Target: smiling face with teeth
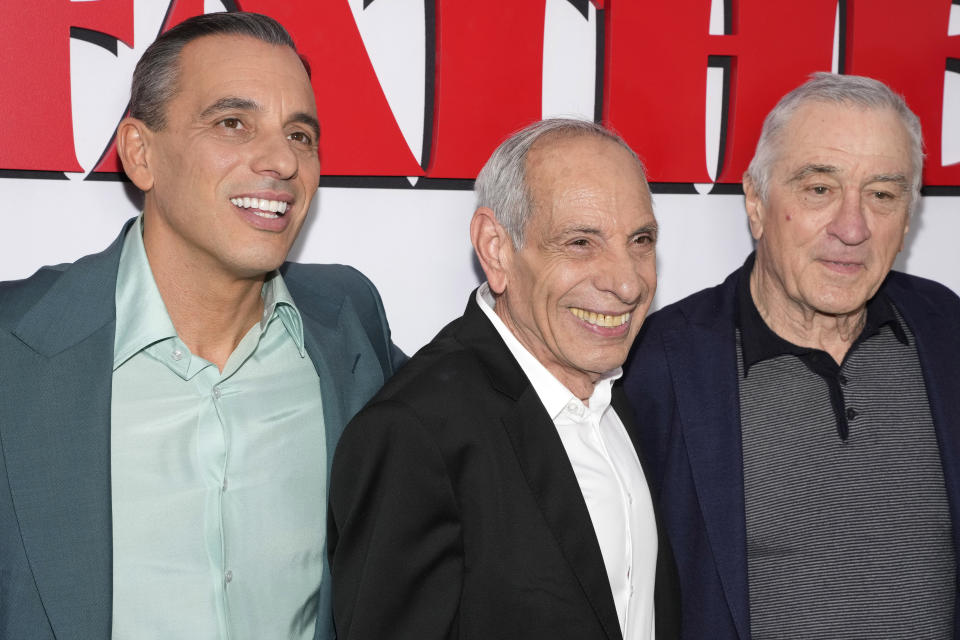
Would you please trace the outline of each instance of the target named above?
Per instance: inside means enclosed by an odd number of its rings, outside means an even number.
[[[166,104],[166,125],[157,132],[141,126],[136,130],[142,142],[141,155],[123,159],[129,176],[145,193],[144,243],[154,271],[167,267],[187,269],[197,277],[221,275],[237,279],[257,279],[281,265],[301,228],[319,181],[318,132],[313,90],[301,60],[292,49],[237,35],[204,36],[187,44],[181,52],[176,94]]]
[[[811,101],[799,107],[782,131],[766,201],[762,200],[747,178],[744,183],[750,228],[757,243],[757,257],[752,276],[752,289],[757,306],[774,331],[780,333],[790,326],[809,326],[822,320],[832,323],[838,318],[859,318],[868,300],[875,294],[902,247],[908,226],[913,178],[909,133],[893,110]]]
[[[597,378],[622,365],[652,300],[656,286],[655,242],[657,229],[650,198],[640,165],[624,148],[609,139],[584,134],[572,136],[545,136],[536,142],[526,158],[526,183],[533,200],[533,210],[524,230],[524,248],[516,249],[505,236],[500,244],[502,268],[484,268],[496,298],[495,311],[518,339],[556,378],[581,399],[589,398]]]

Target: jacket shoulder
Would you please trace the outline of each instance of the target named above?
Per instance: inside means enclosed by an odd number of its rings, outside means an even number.
[[[69,264],[60,264],[41,268],[31,276],[19,280],[0,282],[0,326],[11,327],[20,318],[49,290],[65,271]]]
[[[338,264],[312,264],[286,263],[279,269],[299,306],[305,297],[339,305],[341,300],[349,300],[351,304],[365,324],[369,321],[368,331],[380,332],[385,326],[385,314],[379,292],[373,283],[362,273],[354,267]]]
[[[481,366],[473,351],[456,338],[454,331],[459,320],[455,320],[415,354],[410,359],[386,384],[370,404],[388,400],[398,401],[429,412],[439,408],[449,400],[461,398],[466,394],[473,395],[482,394],[480,387],[486,384]]]
[[[960,297],[954,291],[942,284],[932,280],[891,270],[884,284],[884,289],[896,304],[909,306],[926,305],[941,312],[952,313],[956,314],[960,313]]]
[[[371,281],[357,269],[346,265],[334,264],[310,264],[286,263],[279,269],[297,305],[302,310],[317,311],[323,316],[338,312],[348,302],[356,316],[351,322],[358,320],[377,354],[387,379],[407,358],[392,342],[390,328],[379,292]]]
[[[734,320],[736,284],[740,269],[731,274],[720,284],[694,293],[662,308],[649,316],[645,321],[638,342],[644,335],[658,333],[667,329],[702,323],[713,324],[729,322],[732,326]]]

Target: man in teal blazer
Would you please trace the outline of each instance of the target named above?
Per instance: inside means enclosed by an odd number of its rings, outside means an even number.
[[[327,473],[343,426],[387,379],[404,356],[393,345],[377,289],[356,270],[336,265],[300,265],[283,262],[308,210],[319,176],[316,111],[307,73],[283,27],[262,15],[227,13],[192,18],[160,37],[143,57],[134,75],[131,115],[118,127],[118,149],[129,177],[145,194],[144,211],[107,250],[67,265],[45,268],[26,280],[0,284],[0,637],[17,639],[163,637],[259,637],[333,637],[324,531]],[[140,325],[161,321],[176,331],[120,357],[118,346]],[[148,482],[167,479],[193,490],[151,498]],[[239,416],[231,414],[230,384],[249,392]],[[315,465],[287,465],[301,450],[323,451]],[[207,378],[212,391],[188,403],[173,400],[189,396]],[[276,519],[270,509],[243,511],[253,501],[286,510]],[[297,389],[291,397],[279,398],[264,381],[272,380],[280,390]],[[152,438],[164,428],[185,438],[161,438],[155,451]],[[300,564],[289,570],[276,546]],[[257,428],[269,434],[266,440],[249,441]],[[207,596],[181,606],[194,590]],[[212,469],[217,491],[204,486]],[[260,471],[266,483],[248,481]],[[223,576],[206,582],[212,568]]]

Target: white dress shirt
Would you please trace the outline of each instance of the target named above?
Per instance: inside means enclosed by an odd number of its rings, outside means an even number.
[[[494,300],[486,282],[477,292],[477,301],[528,378],[554,424],[571,463],[584,498],[600,546],[624,640],[652,640],[654,636],[654,614],[653,599],[657,549],[657,534],[650,493],[635,450],[622,422],[610,404],[612,383],[623,374],[619,367],[605,375],[596,383],[587,406],[555,378],[515,337],[493,310]]]

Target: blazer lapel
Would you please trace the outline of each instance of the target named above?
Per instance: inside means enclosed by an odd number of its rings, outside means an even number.
[[[668,330],[664,335],[664,347],[672,372],[680,423],[708,536],[731,614],[741,639],[749,637],[749,616],[744,495],[738,384],[734,335],[730,327],[719,323],[708,325],[693,325],[686,338],[678,332]]]
[[[292,291],[303,321],[305,346],[318,374],[322,401],[326,439],[326,461],[328,478],[336,445],[348,421],[384,383],[382,368],[349,298],[330,299],[325,296],[309,296]]]
[[[111,387],[115,321],[114,290],[123,234],[104,253],[84,258],[68,268],[18,324],[13,333],[21,341],[7,350],[9,359],[3,365],[16,374],[5,379],[6,423],[0,426],[10,488],[24,546],[40,596],[57,638],[110,637],[112,606],[112,550],[110,464]]]
[[[619,623],[602,556],[585,501],[563,445],[536,392],[492,325],[477,305],[474,292],[470,297],[458,337],[462,343],[471,347],[486,367],[491,386],[511,398],[513,402],[502,417],[502,422],[530,489],[567,562],[608,637],[612,640],[622,639]]]
[[[598,541],[578,483],[563,446],[534,389],[529,385],[517,400],[515,409],[503,418],[503,422],[531,490],[565,557],[609,638],[621,638],[619,623]]]
[[[384,383],[382,368],[350,300],[342,296],[314,290],[320,283],[304,284],[292,275],[285,276],[285,281],[294,298],[303,322],[305,347],[318,375],[323,412],[326,452],[326,485],[329,492],[330,472],[336,447],[348,421]],[[331,581],[324,537],[323,548],[324,567],[318,596],[318,610],[314,638],[318,640],[336,637],[333,626]],[[327,508],[325,495],[323,509]]]

